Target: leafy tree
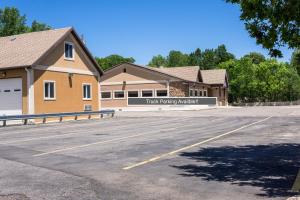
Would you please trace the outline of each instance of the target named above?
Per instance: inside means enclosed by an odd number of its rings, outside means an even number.
[[[264,55],[260,53],[254,52],[250,52],[250,53],[242,57],[244,58],[248,58],[252,60],[252,63],[257,64],[261,63],[262,62],[266,61],[266,59]]]
[[[300,75],[300,50],[298,49],[297,49],[293,52],[291,60],[291,64],[297,71],[298,75]]]
[[[226,69],[229,74],[230,90],[229,96],[231,101],[236,102],[245,102],[268,101],[286,101],[297,100],[300,96],[300,77],[290,65],[286,63],[279,62],[274,59],[265,60],[257,64],[254,63],[252,58],[245,56],[238,60],[230,60],[226,62],[221,63],[218,67]]]
[[[12,8],[7,7],[2,10],[1,8],[0,11],[0,35],[1,37],[6,36],[18,34],[27,32],[28,31],[28,27],[26,25],[26,16],[24,15],[20,15],[20,14],[17,8],[12,7]]]
[[[218,63],[217,63],[214,49],[206,49],[202,54],[201,59],[199,65],[201,69],[211,69],[216,68],[216,67]]]
[[[173,51],[170,51],[168,56],[167,57],[167,63],[166,67],[174,67],[187,66],[189,63],[189,56],[186,54],[181,53],[183,52],[177,51],[171,50]]]
[[[189,65],[194,66],[199,66],[202,58],[202,54],[200,49],[198,47],[196,50],[189,55]]]
[[[51,29],[51,27],[47,25],[42,23],[38,23],[37,21],[33,21],[33,22],[30,28],[26,24],[26,17],[25,15],[21,15],[18,9],[14,7],[5,7],[4,9],[0,9],[0,37],[14,35],[23,33],[30,32],[45,30]]]
[[[226,47],[223,43],[222,45],[218,46],[216,50],[215,48],[214,54],[215,52],[215,59],[217,64],[230,60],[235,58],[236,57],[232,54],[228,52],[227,51]]]
[[[30,32],[42,31],[46,30],[50,30],[52,28],[44,23],[40,23],[35,20],[32,22],[32,24],[30,30]]]
[[[151,60],[148,65],[152,67],[155,67],[166,66],[167,61],[166,60],[162,55],[156,55],[158,56],[154,56]]]
[[[135,59],[131,57],[127,58],[125,58],[119,55],[113,54],[115,55],[112,55],[102,58],[97,57],[95,58],[96,60],[103,70],[106,70],[114,66],[125,62],[134,63],[135,61]]]
[[[291,48],[300,48],[300,0],[232,0],[225,0],[231,3],[239,4],[241,8],[241,12],[240,19],[244,21],[246,29],[249,33],[251,37],[256,38],[257,43],[262,45],[264,48],[268,49],[271,56],[282,57],[282,53],[278,48],[284,45],[288,45]]]

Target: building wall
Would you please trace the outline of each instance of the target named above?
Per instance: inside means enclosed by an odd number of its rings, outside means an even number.
[[[169,95],[172,97],[188,97],[189,95],[189,85],[187,84],[185,84],[181,81],[177,81],[175,82],[171,82],[169,88],[170,88]]]
[[[219,105],[222,106],[226,106],[228,103],[228,88],[226,88],[219,86],[221,87],[214,87],[210,88],[208,92],[209,96],[216,97],[218,98]]]
[[[125,91],[125,99],[101,99],[101,107],[104,108],[123,107],[127,107],[127,91],[138,90],[140,95],[142,90],[152,90],[155,92],[156,89],[167,89],[167,83],[150,83],[148,84],[135,84],[115,85],[102,85],[101,87],[101,91],[111,91],[113,96],[113,91],[118,91],[122,90]]]
[[[28,99],[27,82],[27,73],[24,68],[19,68],[21,69],[14,69],[4,70],[0,70],[0,74],[2,74],[4,71],[6,74],[5,78],[0,76],[0,79],[17,78],[21,78],[22,80],[22,112],[23,114],[27,114],[28,112]]]
[[[72,34],[70,34],[64,41],[57,45],[57,47],[44,59],[38,63],[39,65],[48,66],[52,66],[65,68],[79,70],[95,72],[96,74],[96,68],[95,70],[92,63],[89,59]],[[72,42],[74,45],[75,50],[74,55],[74,60],[69,60],[64,58],[64,46],[65,42]]]
[[[35,114],[46,113],[67,112],[84,111],[84,104],[92,105],[92,110],[99,110],[98,85],[97,77],[89,75],[85,75],[75,74],[70,78],[68,73],[56,72],[47,71],[39,70],[34,70],[34,92]],[[46,80],[55,81],[56,95],[56,100],[44,100],[44,81]],[[83,100],[83,83],[90,83],[92,86],[92,100]]]

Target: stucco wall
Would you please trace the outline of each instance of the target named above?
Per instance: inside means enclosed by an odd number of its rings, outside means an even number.
[[[124,90],[125,92],[125,99],[102,99],[101,102],[101,107],[104,108],[122,107],[126,107],[127,105],[127,91],[138,90],[140,94],[143,89],[145,90],[150,89],[155,91],[155,89],[167,89],[167,84],[161,83],[154,83],[152,84],[140,84],[120,85],[105,85],[101,86],[101,91],[111,91],[113,96],[113,91],[116,90]]]
[[[40,61],[39,65],[47,66],[51,66],[67,68],[80,70],[91,71],[96,72],[96,71],[93,67],[93,65],[76,40],[73,35],[70,34],[65,40],[58,45],[57,46],[44,60]],[[65,41],[68,42],[72,42],[74,45],[75,50],[74,55],[74,60],[68,60],[64,58],[64,47]]]
[[[0,79],[17,78],[21,78],[22,80],[22,112],[23,114],[27,114],[28,112],[28,99],[27,82],[27,73],[24,68],[20,68],[20,69],[0,70],[0,74],[2,74],[2,72],[5,72],[7,76],[3,77],[0,76]]]
[[[68,73],[54,72],[49,71],[35,70],[34,75],[35,82],[34,83],[34,90],[35,112],[36,114],[43,113],[67,112],[84,111],[84,104],[92,105],[92,110],[99,110],[98,89],[98,84],[96,76],[74,74],[70,79]],[[44,81],[46,80],[55,81],[56,93],[56,100],[44,100]],[[83,100],[83,83],[90,83],[92,86],[92,100]]]

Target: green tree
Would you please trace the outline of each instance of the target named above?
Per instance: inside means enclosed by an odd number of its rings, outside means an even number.
[[[127,58],[123,57],[119,55],[113,54],[115,55],[112,55],[102,58],[97,57],[95,58],[96,60],[103,70],[106,70],[114,66],[125,62],[134,63],[135,61],[135,59],[131,57]]]
[[[14,7],[5,7],[4,9],[0,9],[0,37],[14,35],[23,33],[30,32],[45,30],[51,29],[51,27],[45,24],[41,23],[38,22],[34,20],[30,28],[28,25],[27,27],[26,22],[26,17],[25,15],[21,15],[18,9]]]
[[[173,51],[170,51],[168,56],[167,57],[167,62],[166,67],[174,67],[187,66],[189,63],[189,56],[186,54],[181,53],[183,52],[177,51],[171,50]]]
[[[248,58],[252,60],[252,63],[257,64],[261,63],[262,62],[266,61],[266,59],[264,55],[260,53],[254,52],[250,52],[250,53],[242,57],[244,58]]]
[[[196,50],[189,55],[189,65],[192,66],[200,66],[200,63],[202,58],[202,54],[200,49],[198,47]]]
[[[151,60],[148,65],[152,67],[155,67],[166,66],[167,62],[165,58],[161,55],[156,55],[158,56],[154,56]]]
[[[216,62],[218,64],[235,58],[235,56],[227,51],[226,47],[223,43],[222,45],[218,46],[216,50],[215,48],[215,52],[214,50]]]
[[[225,0],[231,3],[239,4],[241,8],[241,12],[240,19],[244,21],[246,29],[249,33],[251,37],[256,38],[257,43],[262,45],[264,48],[268,49],[271,56],[280,57],[282,56],[282,52],[278,48],[284,45],[287,45],[291,48],[300,48],[300,0]]]
[[[30,30],[30,32],[42,31],[46,30],[50,30],[51,28],[51,27],[44,23],[40,23],[35,20],[32,22],[32,24]]]
[[[254,63],[252,58],[245,56],[238,60],[230,60],[226,62],[221,63],[218,67],[226,69],[229,74],[230,93],[229,95],[231,102],[245,102],[268,101],[290,101],[299,99],[300,95],[300,78],[294,69],[289,64],[280,62],[274,59],[265,60],[257,64]]]
[[[291,64],[296,70],[299,76],[300,74],[300,50],[298,49],[297,49],[293,52],[291,60]]]
[[[7,7],[2,10],[1,8],[0,11],[0,35],[1,37],[5,36],[14,35],[27,32],[28,31],[28,27],[26,25],[26,16],[24,15],[20,15],[19,10],[16,8],[12,7],[12,8]]]

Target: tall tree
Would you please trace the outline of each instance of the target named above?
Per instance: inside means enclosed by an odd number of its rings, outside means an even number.
[[[194,66],[199,66],[201,61],[202,55],[201,51],[198,47],[196,50],[189,55],[189,65]]]
[[[153,57],[149,63],[148,65],[152,67],[155,67],[166,66],[167,62],[165,58],[161,55],[156,55],[158,56],[153,56]]]
[[[18,9],[14,7],[5,7],[4,9],[0,9],[0,37],[14,35],[29,32],[39,31],[51,29],[51,27],[43,23],[40,23],[34,20],[32,23],[31,27],[27,26],[26,23],[26,17],[25,15],[21,15]]]
[[[0,35],[1,37],[5,36],[14,35],[27,32],[28,31],[28,27],[26,25],[26,16],[20,14],[18,9],[13,7],[11,8],[7,7],[2,10],[1,8],[0,11]]]
[[[103,70],[106,70],[114,66],[125,62],[134,63],[135,61],[135,59],[131,57],[127,58],[123,57],[119,55],[113,54],[115,55],[112,55],[102,58],[97,57],[95,58],[96,60]]]
[[[300,75],[300,49],[297,49],[293,52],[291,60],[291,65],[296,69],[298,74]]]
[[[44,23],[40,23],[35,20],[32,22],[32,24],[30,30],[31,32],[42,31],[46,30],[50,30],[51,28],[50,26]]]
[[[170,51],[168,56],[167,57],[167,67],[174,67],[187,66],[189,63],[189,57],[188,55],[183,53],[179,51],[175,51],[173,50],[171,51]]]
[[[252,60],[252,63],[257,64],[261,63],[262,62],[266,61],[266,59],[264,55],[260,53],[254,52],[250,52],[250,53],[245,55],[245,56],[242,57],[244,58],[248,58]]]
[[[257,43],[262,45],[264,48],[268,49],[271,56],[280,57],[282,56],[282,52],[278,49],[283,45],[287,45],[291,48],[300,48],[300,0],[225,0],[228,2],[239,4],[241,8],[241,12],[240,19],[244,21],[246,29],[249,33],[251,37],[256,38]]]

